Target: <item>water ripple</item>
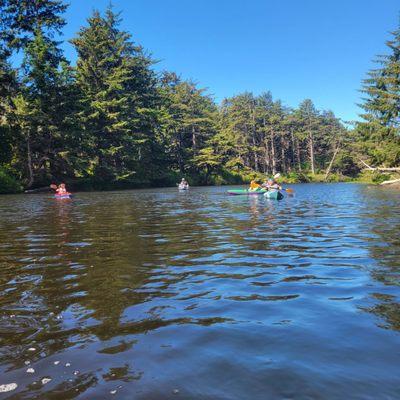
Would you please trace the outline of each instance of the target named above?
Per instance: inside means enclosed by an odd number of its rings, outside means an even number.
[[[99,193],[80,193],[69,203],[56,202],[46,195],[0,197],[0,384],[19,383],[9,398],[107,398],[113,394],[120,399],[177,398],[177,389],[181,398],[224,399],[252,398],[334,399],[353,398],[400,398],[398,374],[400,335],[399,285],[400,281],[400,205],[398,191],[351,184],[323,185],[295,185],[295,194],[279,202],[267,201],[262,197],[228,197],[224,188],[192,188],[189,193],[178,193],[173,189]]]

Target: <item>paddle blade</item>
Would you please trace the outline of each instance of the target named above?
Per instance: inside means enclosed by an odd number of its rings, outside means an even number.
[[[294,190],[290,188],[286,188],[285,191],[289,193],[294,193]]]
[[[278,179],[281,175],[280,173],[276,173],[274,176],[274,179]]]
[[[56,190],[57,189],[57,185],[53,184],[52,185],[51,183],[50,188]]]

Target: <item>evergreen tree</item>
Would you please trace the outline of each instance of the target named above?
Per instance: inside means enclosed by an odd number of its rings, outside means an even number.
[[[316,169],[315,162],[315,134],[318,129],[319,117],[319,113],[310,99],[306,99],[299,105],[298,114],[299,118],[301,122],[301,129],[300,134],[303,134],[303,138],[308,141],[308,147],[309,163],[312,174],[315,174]]]
[[[144,170],[144,153],[149,152],[156,141],[155,136],[153,109],[157,101],[156,82],[154,74],[149,68],[152,63],[151,59],[145,55],[142,48],[131,43],[129,34],[119,29],[120,18],[109,7],[103,17],[97,10],[88,20],[88,26],[81,28],[76,38],[72,40],[78,55],[76,74],[77,85],[81,95],[81,110],[79,114],[80,123],[85,135],[84,144],[87,154],[88,164],[86,173],[100,180],[107,181],[133,179],[134,174]]]
[[[62,15],[68,6],[61,0],[0,0],[0,41],[3,45],[8,57],[14,49],[24,48],[30,40],[31,41],[38,29],[47,33],[51,38],[55,34],[61,32],[61,28],[65,25],[65,21]]]
[[[166,153],[171,158],[172,168],[178,168],[181,173],[195,171],[197,167],[196,158],[203,147],[205,147],[208,141],[215,133],[215,128],[216,106],[210,97],[205,94],[205,90],[197,88],[196,84],[191,81],[182,81],[176,74],[170,73],[165,73],[161,79],[163,92],[165,101],[163,127]]]
[[[377,61],[379,67],[368,72],[368,78],[363,81],[363,86],[362,91],[366,96],[361,107],[366,111],[362,116],[366,122],[357,123],[356,130],[356,134],[359,140],[357,147],[360,153],[360,158],[367,156],[370,163],[379,166],[398,166],[400,163],[400,26],[396,31],[392,32],[392,39],[386,42],[389,52],[388,54],[380,56]]]
[[[36,182],[45,184],[54,177],[73,174],[68,165],[70,161],[66,158],[69,141],[67,136],[73,131],[70,116],[73,109],[74,100],[70,88],[72,84],[69,68],[55,42],[44,35],[41,30],[37,30],[33,39],[26,45],[24,64],[23,86],[14,100],[13,125],[19,132],[21,140],[18,144],[18,159],[20,163],[20,170],[26,170],[28,177],[27,187],[31,186]],[[26,165],[26,169],[21,166],[21,164]]]
[[[12,150],[13,156],[13,166],[19,170],[22,179],[29,175],[27,182],[29,186],[34,183],[35,177],[39,169],[46,170],[50,159],[50,148],[54,145],[52,135],[55,119],[61,116],[55,106],[49,107],[52,102],[60,103],[61,96],[54,96],[57,91],[55,78],[61,61],[61,54],[53,37],[60,32],[65,23],[62,14],[67,7],[59,0],[0,0],[0,92],[1,96],[0,113],[1,124],[0,133],[3,145]],[[22,81],[17,74],[17,68],[11,68],[8,61],[14,52],[21,49],[25,52]],[[2,162],[11,162],[11,157],[3,157]],[[25,102],[24,108],[20,105]],[[22,132],[22,126],[26,127]]]
[[[392,33],[393,38],[385,43],[391,52],[386,55],[382,55],[378,58],[379,68],[371,70],[368,74],[368,78],[364,80],[362,92],[367,95],[361,107],[367,112],[362,116],[368,121],[372,121],[377,120],[382,126],[400,128],[400,27]]]

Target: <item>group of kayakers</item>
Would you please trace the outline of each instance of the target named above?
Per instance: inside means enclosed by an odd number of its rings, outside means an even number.
[[[276,178],[268,178],[264,180],[264,181],[261,185],[254,180],[253,179],[250,183],[249,191],[256,191],[264,189],[269,190],[281,190],[282,188],[275,179]]]
[[[249,190],[252,191],[256,191],[264,189],[271,190],[281,190],[282,188],[274,178],[269,178],[264,180],[263,184],[258,184],[256,180],[251,180]],[[57,186],[53,184],[50,187],[55,190],[57,195],[61,195],[68,194],[65,183],[62,183]],[[178,188],[182,190],[186,190],[189,188],[189,184],[184,177],[178,185]]]

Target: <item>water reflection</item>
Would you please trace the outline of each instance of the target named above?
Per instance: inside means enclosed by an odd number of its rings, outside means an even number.
[[[392,351],[400,342],[399,334],[388,334],[399,329],[398,279],[400,244],[397,236],[400,226],[398,194],[356,185],[296,185],[296,195],[279,202],[267,201],[262,197],[227,197],[224,188],[196,188],[184,194],[171,190],[79,194],[70,202],[57,202],[45,195],[0,197],[0,305],[1,383],[17,382],[19,387],[9,395],[21,398],[51,396],[58,398],[104,398],[113,394],[120,398],[176,398],[177,393],[184,398],[341,398],[350,391],[358,396],[395,396],[399,355]],[[363,355],[374,361],[363,363]],[[35,373],[26,373],[29,366]]]
[[[384,284],[379,293],[373,293],[371,296],[373,300],[373,306],[362,308],[380,317],[377,322],[378,326],[388,329],[400,330],[400,313],[399,292],[397,287],[400,286],[400,242],[398,234],[400,231],[400,198],[399,194],[395,189],[389,188],[380,188],[366,187],[363,192],[366,199],[365,205],[367,212],[368,220],[368,228],[377,240],[370,243],[369,250],[372,258],[376,260],[376,266],[370,270],[374,279]]]

